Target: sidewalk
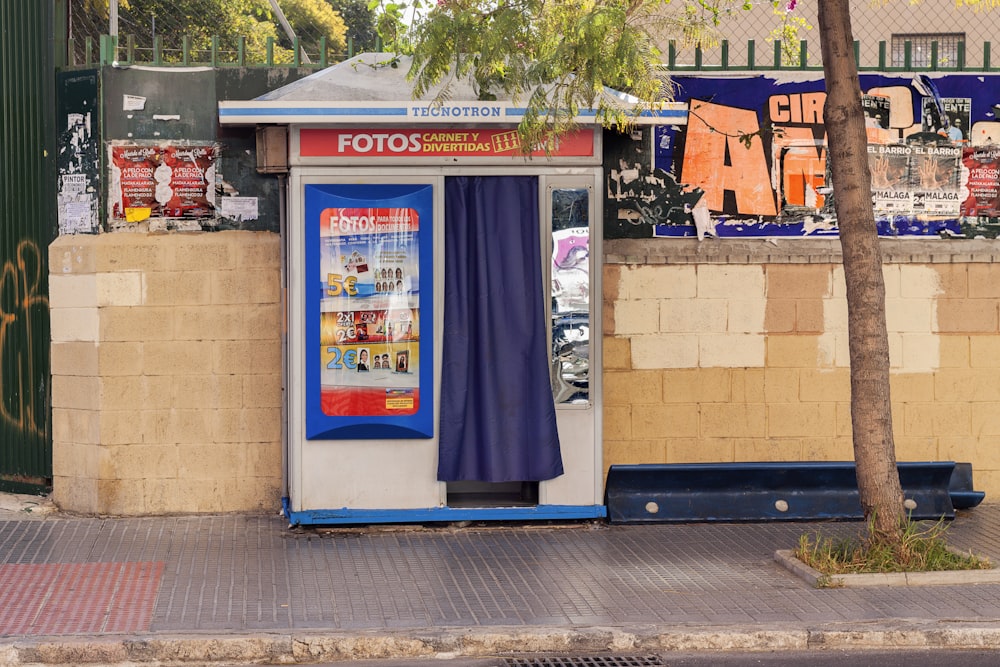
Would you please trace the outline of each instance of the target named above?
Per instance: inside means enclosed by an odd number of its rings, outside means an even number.
[[[0,505],[0,665],[180,662],[309,662],[369,658],[502,655],[517,652],[597,653],[611,655],[644,655],[672,650],[797,649],[833,646],[1000,647],[1000,584],[815,590],[774,563],[774,551],[793,547],[802,533],[851,534],[863,529],[862,523],[785,523],[612,526],[599,522],[554,526],[532,525],[407,526],[325,530],[291,530],[281,516],[228,515],[105,519],[61,516],[42,500],[8,495]],[[949,529],[950,543],[1000,561],[1000,503],[961,512]]]

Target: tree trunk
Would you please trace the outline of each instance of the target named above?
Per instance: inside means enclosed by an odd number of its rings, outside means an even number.
[[[896,466],[891,415],[888,341],[885,314],[885,293],[880,246],[873,209],[865,127],[850,19],[849,0],[822,0],[817,3],[827,97],[824,110],[835,210],[838,221],[847,291],[853,442],[861,506],[873,532],[872,537],[900,543],[904,512],[902,491]]]

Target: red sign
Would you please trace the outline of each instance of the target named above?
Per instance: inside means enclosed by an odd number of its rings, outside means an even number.
[[[965,189],[968,195],[962,206],[964,216],[1000,216],[1000,149],[990,146],[964,148],[963,153],[963,163],[968,174]]]
[[[128,210],[139,208],[152,209],[158,205],[155,196],[157,182],[154,175],[158,164],[158,153],[156,148],[133,146],[112,147],[111,174],[109,192],[113,218],[124,219]]]
[[[151,217],[199,218],[214,216],[214,167],[217,152],[214,145],[169,146],[159,147],[127,145],[111,147],[111,175],[109,191],[113,218],[135,221]]]
[[[300,132],[300,155],[306,157],[491,157],[521,155],[517,130],[510,129],[324,129],[302,128]],[[594,155],[593,130],[576,130],[560,137],[557,144],[547,155],[554,157],[590,157]],[[532,156],[546,156],[545,149],[532,151]]]

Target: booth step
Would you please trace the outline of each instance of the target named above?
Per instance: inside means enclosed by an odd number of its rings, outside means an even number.
[[[660,523],[674,522],[863,520],[857,485],[856,471],[854,462],[742,462],[723,463],[614,465],[609,468],[605,499],[609,521],[613,523]],[[897,464],[910,515],[917,520],[954,517],[955,508],[965,509],[979,504],[985,494],[972,490],[971,464],[936,462],[903,462]]]

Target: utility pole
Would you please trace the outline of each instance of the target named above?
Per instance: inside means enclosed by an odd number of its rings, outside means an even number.
[[[271,6],[279,22],[289,39],[294,45],[295,37],[295,33],[286,18],[278,3],[278,0],[269,0]],[[304,63],[309,64],[312,62],[304,48],[301,48],[301,56]]]

